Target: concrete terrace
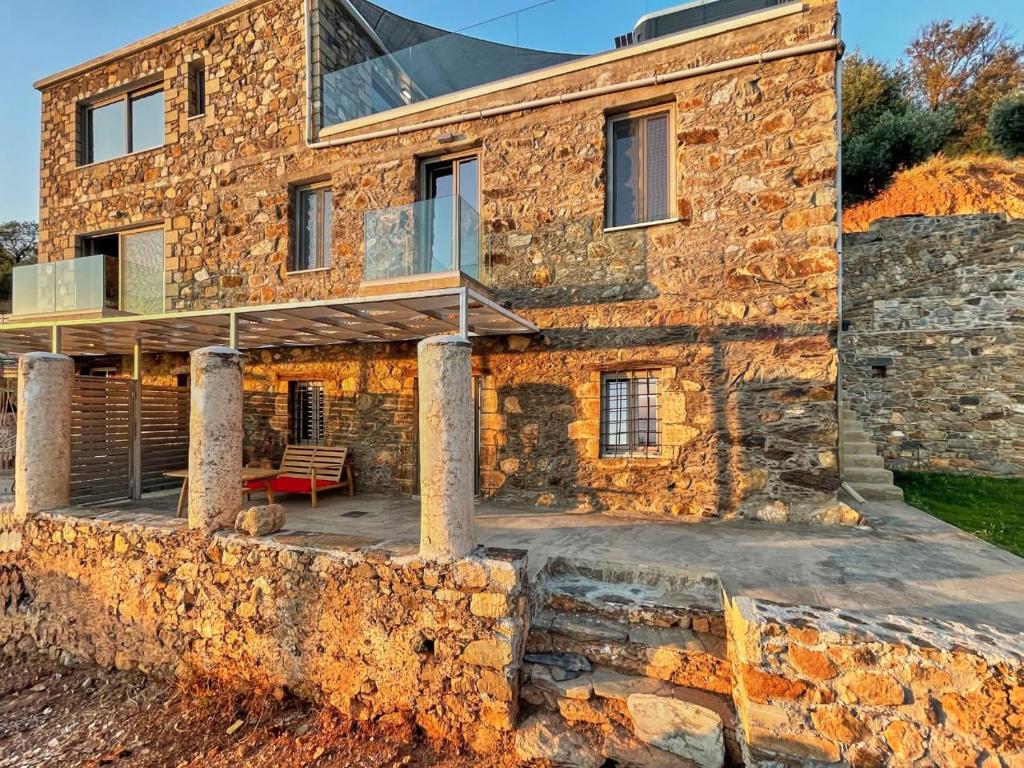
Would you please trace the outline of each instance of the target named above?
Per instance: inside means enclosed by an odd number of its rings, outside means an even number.
[[[889,614],[959,622],[976,629],[988,625],[1005,632],[1024,632],[1024,560],[903,503],[873,503],[859,510],[871,521],[870,529],[731,521],[668,522],[590,514],[575,514],[506,506],[487,502],[476,506],[477,539],[486,546],[529,550],[531,572],[537,572],[548,557],[561,556],[583,560],[660,566],[718,575],[730,596],[742,595],[792,604],[837,608],[877,617]],[[334,493],[322,495],[318,509],[311,508],[307,497],[281,497],[287,516],[286,531],[275,538],[307,546],[350,549],[373,547],[414,554],[419,537],[419,502],[417,498]],[[69,511],[76,516],[165,523],[174,515],[177,492],[164,492],[139,501],[98,507],[82,507]]]

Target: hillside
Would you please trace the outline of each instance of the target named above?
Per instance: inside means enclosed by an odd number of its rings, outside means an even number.
[[[875,219],[913,214],[936,215],[986,213],[1005,213],[1014,218],[1024,218],[1024,160],[1011,161],[995,156],[966,156],[953,159],[937,156],[921,164],[899,173],[888,187],[875,198],[846,209],[843,215],[844,232],[864,231]]]

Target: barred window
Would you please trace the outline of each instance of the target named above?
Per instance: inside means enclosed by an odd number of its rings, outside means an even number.
[[[633,371],[603,374],[601,384],[601,425],[600,436],[602,457],[627,456],[657,456],[660,452],[661,439],[658,379],[654,370]]]
[[[289,401],[290,443],[302,445],[321,445],[324,441],[324,394],[322,381],[295,381],[289,383]]]

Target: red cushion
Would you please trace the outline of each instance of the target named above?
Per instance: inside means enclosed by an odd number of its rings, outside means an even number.
[[[270,479],[271,490],[276,493],[311,493],[311,482],[309,478],[304,478],[284,476]],[[266,481],[260,480],[247,481],[247,487],[251,490],[264,490]],[[317,480],[317,487],[320,488],[335,484],[334,481],[324,480]]]

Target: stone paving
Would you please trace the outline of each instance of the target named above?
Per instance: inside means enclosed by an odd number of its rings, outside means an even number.
[[[785,603],[847,609],[878,616],[893,614],[958,621],[975,628],[987,624],[1006,632],[1024,632],[1024,561],[903,503],[875,503],[861,510],[873,524],[867,529],[826,526],[775,525],[750,521],[657,522],[598,514],[570,514],[486,503],[476,506],[477,539],[489,546],[528,549],[531,571],[536,573],[550,556],[563,556],[587,560],[663,566],[718,575],[730,596],[746,596]],[[419,501],[411,497],[324,495],[317,510],[303,497],[283,497],[289,531],[308,545],[329,546],[333,537],[385,544],[391,550],[414,552],[419,535]],[[108,507],[117,515],[148,514],[153,521],[173,514],[177,493],[169,492],[134,503]],[[94,515],[102,512],[94,507],[81,513]]]

